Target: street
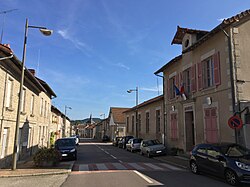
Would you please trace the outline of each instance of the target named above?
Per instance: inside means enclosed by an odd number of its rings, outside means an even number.
[[[90,187],[103,186],[137,186],[135,187],[144,186],[181,186],[188,186],[192,187],[204,186],[229,186],[222,179],[218,179],[210,176],[202,175],[193,175],[190,171],[167,164],[151,158],[148,158],[137,153],[132,153],[122,149],[115,147],[110,143],[101,143],[90,140],[82,140],[78,148],[78,159],[75,163],[72,172],[62,185],[63,187],[78,186],[86,186]]]

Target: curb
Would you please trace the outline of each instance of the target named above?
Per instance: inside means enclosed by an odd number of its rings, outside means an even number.
[[[38,176],[53,175],[68,174],[72,172],[72,167],[73,169],[74,161],[71,165],[70,163],[69,169],[65,169],[64,171],[60,171],[48,172],[28,174],[24,174],[8,175],[1,175],[0,178],[4,178],[19,177],[23,177],[34,176]]]

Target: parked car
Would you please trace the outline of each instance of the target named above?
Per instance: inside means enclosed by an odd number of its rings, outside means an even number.
[[[202,172],[210,173],[210,174],[225,178],[226,182],[232,185],[236,185],[240,182],[245,182],[250,183],[250,150],[240,145],[233,143],[221,143],[219,144],[199,144],[191,151],[190,164],[191,171],[195,174]]]
[[[104,135],[102,139],[103,142],[107,142],[111,140],[110,139],[108,135]]]
[[[55,145],[55,149],[59,151],[61,155],[61,158],[64,159],[72,159],[77,160],[77,150],[76,143],[74,138],[62,138],[57,140],[56,139]]]
[[[130,139],[126,145],[126,150],[129,151],[133,152],[136,151],[140,151],[140,146],[142,139],[140,138],[133,138],[131,139]]]
[[[166,155],[166,147],[156,139],[152,140],[142,140],[140,147],[141,151],[140,150],[141,155],[142,155],[146,154],[149,158],[153,156],[164,155]]]
[[[126,149],[126,145],[130,139],[135,138],[132,136],[125,136],[121,138],[118,143],[118,147],[121,148]]]
[[[115,137],[113,140],[113,145],[117,147],[118,145],[118,143],[121,138],[122,137]]]

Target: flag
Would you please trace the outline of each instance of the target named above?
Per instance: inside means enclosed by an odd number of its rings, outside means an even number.
[[[180,91],[176,85],[174,85],[174,87],[176,95],[181,95]]]
[[[187,99],[185,93],[184,89],[184,85],[182,85],[180,89],[180,95],[182,96],[183,100],[186,100]]]

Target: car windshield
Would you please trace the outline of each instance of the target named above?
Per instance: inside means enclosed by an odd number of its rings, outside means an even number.
[[[133,143],[141,143],[142,139],[135,139],[134,138]]]
[[[158,140],[149,140],[148,142],[148,146],[156,145],[161,144]]]
[[[63,147],[74,146],[75,145],[75,141],[72,137],[72,139],[66,139],[58,140],[56,144],[57,144],[58,147]]]
[[[233,157],[242,157],[246,156],[250,154],[250,150],[249,150],[246,148],[239,145],[231,145],[226,148],[222,149],[222,151],[226,156]]]

